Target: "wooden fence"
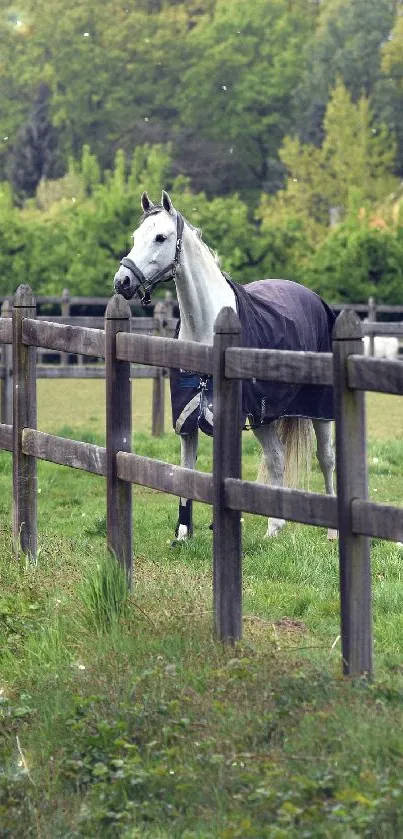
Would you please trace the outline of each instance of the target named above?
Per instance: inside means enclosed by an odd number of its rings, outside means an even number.
[[[72,354],[65,350],[56,353],[54,349],[38,348],[36,374],[37,378],[57,379],[61,378],[88,379],[105,378],[105,366],[102,359],[92,358],[90,363],[85,363],[85,352]],[[151,431],[153,436],[159,436],[164,433],[165,407],[165,389],[164,382],[168,371],[163,368],[132,364],[131,369],[131,379],[153,379]],[[178,319],[172,317],[173,301],[168,293],[166,299],[155,304],[152,317],[136,317],[131,319],[131,331],[160,336],[173,336]],[[13,369],[11,348],[6,344],[2,346],[0,367],[1,397],[0,418],[2,423],[11,424],[13,413]],[[104,329],[104,317],[72,315],[65,306],[63,315],[37,316],[39,320],[44,320],[76,327],[88,327],[94,330]],[[1,317],[10,317],[12,312],[8,298],[2,304]],[[50,357],[54,358],[59,356],[60,363],[46,363]]]
[[[344,311],[335,324],[333,354],[248,349],[240,346],[240,323],[232,309],[223,309],[215,324],[214,346],[131,333],[130,307],[122,297],[114,295],[107,306],[104,331],[37,320],[34,300],[29,286],[20,286],[15,296],[12,319],[0,319],[0,343],[13,345],[14,389],[14,425],[0,424],[0,447],[13,452],[13,536],[17,551],[36,557],[37,523],[36,460],[40,458],[107,477],[107,545],[125,567],[128,583],[132,583],[132,483],[213,505],[213,588],[215,633],[221,640],[234,641],[242,636],[241,510],[339,530],[341,625],[343,671],[351,675],[372,673],[372,646],[370,536],[398,541],[403,539],[403,508],[368,501],[364,390],[403,394],[403,362],[363,357],[362,325],[354,311]],[[250,378],[299,384],[334,385],[336,427],[337,497],[264,485],[241,480],[241,397],[241,380]],[[177,367],[214,375],[214,430],[212,474],[198,472],[131,453],[131,395],[130,366],[133,362],[159,367]],[[36,430],[36,347],[106,358],[106,447],[61,438]]]
[[[79,296],[71,295],[68,289],[64,288],[60,295],[48,296],[36,296],[36,302],[39,307],[59,307],[61,316],[70,317],[73,313],[73,309],[92,308],[101,309],[104,314],[110,298],[98,296]],[[351,309],[367,316],[370,321],[377,320],[378,315],[403,315],[403,305],[379,304],[371,295],[366,303],[355,303],[337,302],[328,304],[337,312]],[[144,314],[144,310],[139,303],[131,301],[131,311]],[[13,298],[6,295],[0,295],[0,306],[7,300],[11,303]],[[173,301],[171,292],[166,292],[166,299]],[[152,304],[147,308],[147,312],[151,312],[153,308]]]
[[[50,356],[55,357],[56,350],[52,349],[38,348],[37,360],[41,362],[36,369],[37,378],[105,378],[105,367],[101,360],[93,358],[90,364],[84,362],[85,355],[78,353],[74,356],[65,351],[58,353],[61,364],[46,364]],[[75,326],[104,329],[104,316],[83,316],[72,313],[75,308],[91,307],[106,308],[109,299],[100,297],[71,297],[66,288],[60,297],[39,297],[36,302],[45,306],[60,306],[61,315],[36,315],[40,319]],[[348,304],[346,308],[368,314],[368,322],[363,324],[364,334],[370,336],[369,355],[375,355],[375,335],[403,337],[403,322],[379,322],[377,318],[378,312],[398,315],[403,313],[403,306],[377,306],[373,297],[370,297],[367,304]],[[167,291],[163,301],[157,301],[152,308],[152,317],[131,317],[131,331],[170,337],[174,335],[177,319],[173,317],[174,303],[171,292]],[[164,433],[165,409],[165,391],[164,380],[167,374],[167,369],[141,365],[131,365],[131,378],[153,378],[151,430],[153,436],[159,436]],[[2,423],[12,424],[12,354],[10,349],[4,344],[0,366],[1,398],[0,418]],[[10,316],[11,306],[9,299],[0,297],[2,318]],[[334,304],[333,308],[337,311],[341,309],[341,304]],[[77,365],[71,362],[77,359]],[[133,303],[131,309],[133,315]]]

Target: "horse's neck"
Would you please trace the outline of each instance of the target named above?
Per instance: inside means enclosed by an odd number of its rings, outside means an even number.
[[[179,338],[209,344],[213,344],[214,323],[219,312],[224,306],[228,306],[236,310],[236,301],[234,292],[223,276],[213,257],[206,246],[189,231],[184,232],[181,259],[175,281],[180,312],[180,327]]]

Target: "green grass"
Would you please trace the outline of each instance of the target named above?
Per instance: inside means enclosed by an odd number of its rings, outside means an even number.
[[[373,600],[376,679],[370,684],[342,679],[340,663],[338,567],[337,546],[328,542],[322,529],[289,524],[277,540],[264,541],[265,521],[249,514],[244,516],[244,639],[234,648],[222,647],[212,638],[210,507],[195,504],[195,539],[173,551],[169,546],[176,520],[177,500],[151,490],[134,488],[135,588],[127,598],[119,570],[105,552],[105,481],[92,475],[46,463],[38,463],[39,552],[37,565],[13,561],[11,532],[11,456],[0,453],[0,837],[54,839],[76,837],[113,837],[155,839],[223,839],[324,837],[390,839],[403,835],[403,714],[403,548],[376,540],[372,547]],[[403,400],[371,394],[368,400],[369,470],[372,498],[402,505],[403,439]],[[40,382],[39,387],[39,428],[103,443],[103,382]],[[179,442],[171,432],[158,440],[149,438],[149,383],[137,382],[134,397],[134,448],[139,453],[178,463]],[[244,476],[255,478],[260,453],[252,435],[244,435]],[[211,441],[203,438],[197,468],[211,469]],[[310,488],[322,489],[321,477],[315,467]]]

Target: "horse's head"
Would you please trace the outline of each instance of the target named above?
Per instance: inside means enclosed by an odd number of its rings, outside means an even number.
[[[114,278],[114,288],[116,292],[123,295],[126,299],[130,299],[135,295],[140,296],[143,303],[148,303],[150,299],[150,293],[153,287],[160,282],[174,278],[179,261],[182,241],[183,223],[183,218],[174,208],[168,194],[163,190],[161,204],[155,205],[151,202],[146,192],[141,197],[141,205],[144,215],[142,222],[133,235],[133,247],[127,256],[122,259],[120,266]]]

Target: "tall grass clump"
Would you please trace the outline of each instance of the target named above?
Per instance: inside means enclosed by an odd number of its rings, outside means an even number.
[[[79,594],[82,610],[81,616],[87,628],[98,633],[104,633],[116,626],[120,619],[127,614],[128,608],[129,591],[125,573],[114,555],[109,553],[102,557],[98,563],[89,572],[87,577],[80,587]]]

